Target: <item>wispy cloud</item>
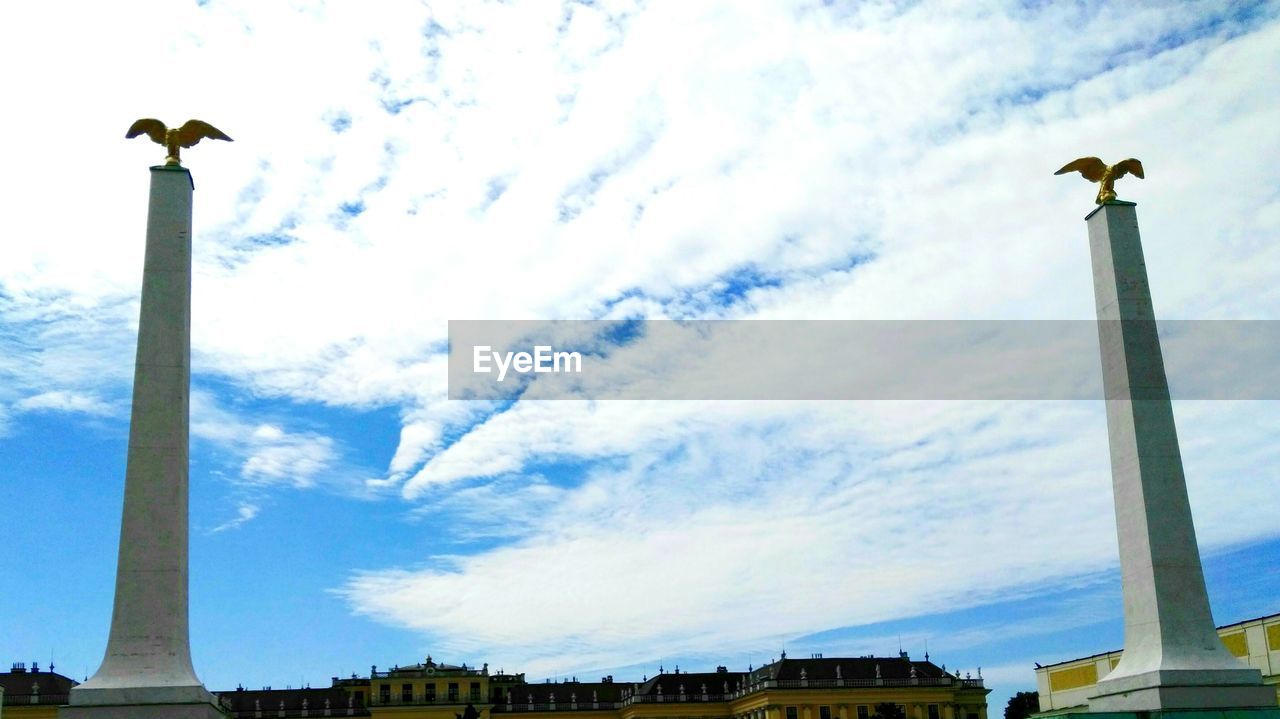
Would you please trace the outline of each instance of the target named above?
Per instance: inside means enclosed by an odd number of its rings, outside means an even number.
[[[285,482],[297,487],[311,486],[313,477],[330,467],[336,457],[332,438],[313,434],[301,435],[288,435],[277,427],[270,425],[260,425],[252,434],[250,439],[251,453],[242,466],[241,476],[251,481],[271,482]]]
[[[21,411],[49,411],[77,413],[95,416],[109,416],[119,412],[116,408],[95,396],[63,390],[42,393],[27,397],[14,403],[14,407]]]
[[[313,432],[288,432],[276,424],[249,422],[221,407],[214,396],[204,391],[197,391],[192,394],[191,432],[194,437],[211,442],[221,447],[223,452],[241,457],[238,478],[241,482],[257,485],[279,485],[297,488],[313,487],[321,475],[343,473],[337,472],[340,457],[335,441],[330,437]],[[346,477],[346,483],[353,486],[359,483],[358,478]]]
[[[237,513],[235,517],[222,524],[219,525],[210,530],[213,533],[218,533],[231,529],[235,529],[252,520],[259,515],[260,509],[259,505],[248,503],[241,503],[237,508]]]
[[[766,640],[968,605],[1108,563],[1110,540],[1104,437],[1070,430],[1098,414],[1089,406],[1003,409],[968,406],[870,406],[784,406],[729,422],[668,427],[681,441],[627,445],[617,470],[599,469],[578,485],[549,494],[554,499],[514,515],[531,526],[519,542],[477,554],[440,558],[431,569],[365,572],[341,590],[358,610],[394,624],[418,629],[455,650],[498,649],[529,667],[551,667],[565,641],[591,646],[585,665],[622,663],[626,657],[674,655],[713,646],[732,652]],[[468,595],[468,612],[423,612],[457,591]],[[1037,528],[1056,522],[1069,525],[1089,539],[1062,548],[1060,535]],[[970,558],[997,555],[1002,561],[987,568],[980,585],[967,578]],[[514,610],[519,602],[520,626],[487,626],[464,616],[502,616]],[[521,423],[535,443],[540,433],[528,421]],[[1005,542],[1010,534],[1022,538],[1014,547]],[[566,430],[564,438],[587,434]],[[626,430],[601,420],[621,435]]]

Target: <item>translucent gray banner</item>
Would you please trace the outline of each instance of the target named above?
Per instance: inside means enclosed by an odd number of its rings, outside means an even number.
[[[1097,321],[798,321],[782,320],[638,321],[449,321],[448,397],[463,400],[565,399],[830,400],[1075,400],[1103,398]],[[1280,323],[1272,321],[1173,321],[1157,322],[1171,396],[1175,399],[1280,399]]]

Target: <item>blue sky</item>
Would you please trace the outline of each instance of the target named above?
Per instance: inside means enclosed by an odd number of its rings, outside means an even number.
[[[1093,301],[1084,223],[1095,189],[1051,172],[1079,155],[1142,159],[1148,178],[1122,180],[1119,196],[1138,202],[1158,316],[1181,319],[1272,319],[1280,310],[1280,88],[1266,71],[1280,64],[1277,3],[428,2],[424,3],[143,3],[128,18],[104,4],[52,3],[7,11],[0,28],[0,58],[23,71],[5,81],[14,112],[0,118],[6,227],[0,245],[0,494],[6,551],[0,554],[0,660],[48,662],[79,678],[101,661],[110,613],[142,256],[147,174],[160,149],[122,136],[136,117],[204,118],[237,139],[184,152],[196,180],[192,408],[192,640],[197,670],[210,687],[326,685],[330,676],[433,657],[528,672],[531,677],[652,674],[658,665],[747,667],[788,652],[834,655],[909,651],[988,678],[993,706],[1035,683],[1031,666],[1119,647],[1119,601],[1102,408],[1087,402],[449,402],[444,395],[448,319],[1091,319]],[[1175,408],[1216,619],[1224,623],[1278,611],[1280,407],[1256,402],[1179,402]]]

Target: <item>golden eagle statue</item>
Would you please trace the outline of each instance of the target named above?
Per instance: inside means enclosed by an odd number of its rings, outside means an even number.
[[[132,139],[144,133],[156,143],[166,146],[168,155],[165,160],[166,166],[180,166],[179,148],[184,147],[188,148],[194,146],[202,139],[207,138],[228,141],[232,141],[232,138],[208,123],[194,119],[189,120],[179,128],[168,128],[158,119],[145,118],[135,121],[126,134],[126,139]]]
[[[1053,174],[1058,175],[1078,170],[1086,180],[1100,183],[1100,188],[1095,201],[1099,205],[1116,199],[1116,194],[1114,190],[1114,182],[1129,173],[1139,178],[1144,178],[1143,166],[1139,160],[1130,158],[1109,166],[1097,157],[1083,157],[1069,163]]]

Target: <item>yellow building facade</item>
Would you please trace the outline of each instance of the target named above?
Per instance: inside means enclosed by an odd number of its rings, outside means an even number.
[[[421,664],[381,671],[374,667],[368,677],[334,678],[333,684],[356,696],[372,715],[392,719],[456,719],[470,703],[477,719],[514,719],[518,716],[541,719],[871,719],[878,704],[889,703],[901,706],[907,719],[987,719],[983,680],[952,675],[928,661],[912,661],[905,655],[893,658],[876,657],[783,659],[746,672],[730,672],[724,666],[707,673],[665,672],[633,682],[604,677],[599,681],[527,682],[523,674],[490,673],[486,664],[478,668],[438,664],[429,657]]]
[[[719,667],[713,672],[664,671],[637,681],[614,680],[611,675],[598,681],[527,682],[523,674],[492,673],[487,666],[439,664],[429,657],[422,663],[380,671],[373,666],[368,676],[334,677],[330,687],[319,689],[248,690],[243,688],[217,693],[230,718],[259,719],[274,717],[378,717],[384,719],[874,719],[879,704],[895,704],[907,719],[988,719],[983,679],[953,675],[929,661],[912,661],[905,653],[897,657],[785,658],[745,672]],[[49,672],[33,672],[15,665],[14,671],[0,676],[7,698],[0,719],[53,719],[75,681]]]
[[[1118,664],[1123,651],[1118,650],[1035,668],[1041,712],[1047,712],[1083,706],[1094,692],[1094,686]],[[1262,671],[1264,682],[1277,688],[1277,704],[1280,705],[1280,613],[1219,627],[1218,634],[1229,651],[1243,662]]]

